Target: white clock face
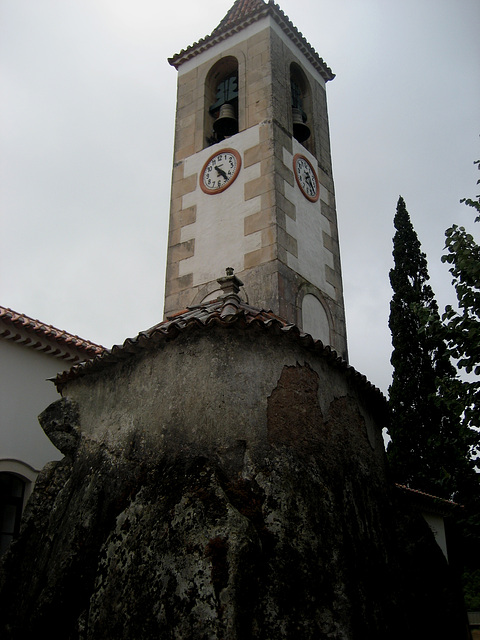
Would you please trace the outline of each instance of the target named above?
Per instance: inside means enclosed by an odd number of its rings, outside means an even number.
[[[222,149],[209,158],[203,167],[200,178],[200,185],[202,190],[206,193],[210,194],[222,192],[233,183],[239,173],[241,165],[241,159],[239,153],[233,149]]]
[[[297,153],[294,158],[294,171],[297,183],[305,197],[312,202],[317,202],[319,195],[319,185],[317,176],[313,167],[307,158]]]

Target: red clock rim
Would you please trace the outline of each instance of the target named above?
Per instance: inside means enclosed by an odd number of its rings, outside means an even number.
[[[232,185],[239,173],[242,164],[241,159],[240,153],[236,150],[232,148],[222,148],[217,151],[210,156],[209,157],[204,164],[200,174],[199,184],[202,191],[207,194],[216,194],[222,192]],[[206,169],[208,165],[213,158],[222,153],[230,153],[236,157],[237,161],[237,166],[234,174],[230,181],[229,181],[221,187],[216,189],[209,189],[204,185],[203,181],[203,177]]]
[[[316,172],[311,162],[302,154],[298,153],[293,156],[293,166],[295,178],[298,185],[301,191],[305,197],[311,202],[317,202],[319,198],[320,193],[318,177]],[[316,196],[313,197],[306,193],[301,184],[298,177],[296,167],[296,161],[301,158],[306,161],[312,170],[316,183]]]

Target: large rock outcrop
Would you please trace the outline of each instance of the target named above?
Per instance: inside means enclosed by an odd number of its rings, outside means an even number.
[[[58,379],[63,397],[40,416],[44,429],[65,454],[64,460],[44,468],[25,514],[21,534],[4,560],[0,599],[2,638],[20,639],[36,635],[65,640],[136,639],[304,639],[465,638],[463,615],[446,562],[423,518],[398,505],[387,475],[381,431],[386,422],[382,395],[320,344],[265,316],[250,316],[238,306],[228,317],[211,312],[200,323],[197,315],[150,331],[104,358]]]

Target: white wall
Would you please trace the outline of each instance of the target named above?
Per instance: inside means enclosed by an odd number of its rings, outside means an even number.
[[[313,203],[307,200],[301,193],[296,184],[290,185],[284,181],[285,191],[285,197],[295,206],[296,220],[286,217],[286,231],[297,240],[298,257],[288,253],[288,266],[335,300],[337,296],[336,290],[327,279],[325,264],[334,270],[334,260],[333,255],[324,245],[323,233],[332,236],[332,228],[329,220],[322,212],[322,201],[328,204],[330,199],[328,191],[320,184],[320,196],[317,202]],[[318,164],[314,156],[293,138],[293,153],[291,154],[284,148],[284,164],[293,169],[293,158],[295,153],[300,153],[309,159],[313,167],[317,168]]]
[[[246,217],[261,210],[261,196],[245,200],[245,183],[260,176],[260,163],[256,163],[246,168],[243,165],[235,181],[223,192],[211,195],[203,193],[198,183],[194,191],[183,196],[183,207],[196,206],[196,222],[181,228],[181,243],[195,238],[195,252],[192,257],[182,260],[179,265],[179,276],[193,273],[193,286],[216,280],[220,275],[225,273],[225,267],[232,267],[237,272],[243,271],[245,254],[260,249],[262,245],[262,230],[245,236],[244,227]],[[200,176],[203,165],[210,156],[221,149],[231,147],[237,150],[243,159],[245,150],[259,144],[261,124],[241,132],[231,138],[209,147],[194,155],[185,159],[184,172],[185,177],[195,174]]]
[[[38,471],[49,461],[61,459],[62,455],[51,443],[39,425],[37,417],[48,405],[60,398],[53,383],[45,380],[70,367],[68,363],[8,340],[0,340],[0,460],[15,460],[20,461]]]
[[[442,516],[424,512],[422,515],[428,524],[434,535],[437,542],[448,561],[447,546],[444,519]]]

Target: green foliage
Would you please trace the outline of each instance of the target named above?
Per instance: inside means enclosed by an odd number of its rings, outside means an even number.
[[[453,225],[446,232],[446,253],[441,260],[450,266],[457,298],[458,311],[448,305],[441,322],[433,293],[428,283],[427,262],[403,202],[400,197],[395,218],[394,257],[395,265],[390,274],[393,293],[389,323],[392,333],[394,376],[389,392],[392,419],[390,434],[392,439],[387,452],[394,480],[445,498],[452,498],[462,505],[454,514],[452,528],[456,542],[449,550],[450,562],[462,572],[466,606],[471,610],[480,610],[480,474],[475,472],[475,457],[480,451],[480,247],[464,227]],[[461,200],[476,211],[475,222],[480,222],[480,200]],[[459,378],[451,364],[452,359],[467,376],[465,380]]]
[[[429,281],[427,261],[406,209],[404,200],[400,197],[394,221],[396,231],[393,241],[394,268],[389,272],[393,295],[390,307],[389,325],[391,330],[393,350],[391,360],[394,370],[393,380],[389,390],[389,402],[391,410],[390,443],[387,451],[394,481],[446,498],[453,498],[458,490],[456,480],[461,473],[468,453],[459,427],[460,407],[458,400],[458,383],[442,335],[439,311]]]
[[[464,474],[459,500],[463,505],[462,514],[456,519],[462,543],[458,554],[460,566],[463,566],[463,580],[465,601],[467,609],[480,611],[480,474],[474,472],[474,466],[480,467],[480,375],[480,247],[464,227],[453,225],[445,231],[447,253],[442,257],[442,261],[448,264],[456,294],[458,311],[450,305],[446,307],[443,317],[444,334],[450,356],[456,361],[458,369],[463,371],[467,374],[456,390],[458,405],[461,409],[463,434],[469,449],[470,474]],[[480,222],[480,196],[475,199],[466,198],[461,201],[476,211],[475,222]]]
[[[480,611],[480,569],[464,572],[462,578],[465,602],[467,610],[472,611]]]
[[[464,421],[467,428],[472,454],[480,454],[480,434],[476,429],[480,429],[480,264],[480,247],[475,241],[472,235],[463,228],[453,224],[445,233],[447,254],[442,257],[442,261],[450,265],[449,270],[453,277],[452,282],[456,291],[458,311],[454,310],[452,306],[447,306],[443,317],[449,353],[456,360],[458,368],[470,375],[464,383],[461,391],[464,408]],[[463,198],[462,202],[476,210],[475,222],[480,222],[480,200],[477,195],[477,200]]]

